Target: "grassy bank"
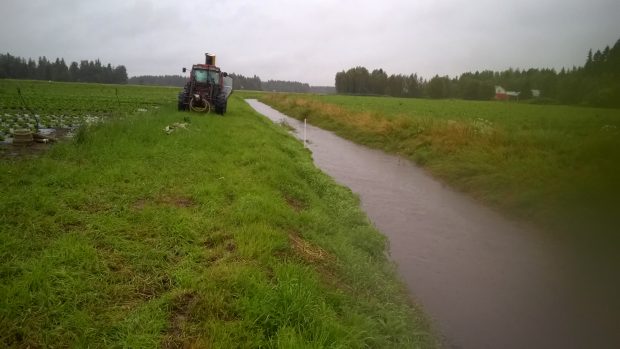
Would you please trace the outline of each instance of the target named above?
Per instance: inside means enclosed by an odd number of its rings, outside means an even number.
[[[489,204],[557,231],[575,230],[590,233],[606,232],[617,235],[618,218],[620,214],[620,110],[452,100],[430,100],[345,96],[318,96],[294,94],[265,94],[258,97],[264,102],[287,114],[331,130],[344,137],[366,145],[406,156],[422,165],[439,178]]]
[[[254,113],[239,97],[231,99],[226,117],[204,116],[176,112],[171,102],[158,109],[109,119],[78,134],[74,140],[53,146],[47,153],[33,157],[0,160],[0,344],[10,347],[175,347],[188,346],[221,348],[244,347],[318,348],[395,347],[433,347],[435,343],[420,312],[411,304],[385,255],[386,239],[372,228],[350,191],[337,185],[312,165],[309,153],[284,130]],[[166,135],[163,127],[189,117],[189,125]]]

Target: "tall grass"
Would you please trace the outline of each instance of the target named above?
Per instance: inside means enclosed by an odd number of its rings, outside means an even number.
[[[620,213],[620,110],[491,102],[441,101],[373,97],[264,94],[259,99],[296,118],[306,118],[311,122],[357,142],[411,158],[442,180],[505,212],[534,221],[553,231],[585,231],[587,235],[607,233],[617,236]]]

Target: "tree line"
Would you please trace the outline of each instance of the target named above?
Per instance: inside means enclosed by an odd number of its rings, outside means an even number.
[[[370,70],[360,66],[336,73],[335,78],[336,89],[338,93],[373,95],[385,95],[397,97],[438,98],[457,98],[479,100],[493,99],[495,92],[495,86],[502,86],[505,90],[520,92],[519,99],[532,99],[532,90],[540,90],[540,102],[574,104],[609,107],[620,107],[620,39],[614,46],[588,53],[584,66],[562,69],[558,72],[554,69],[530,69],[526,70],[510,69],[498,72],[489,70],[464,73],[454,78],[436,75],[427,81],[416,74],[405,75],[399,74],[388,75],[383,69]]]
[[[144,75],[128,78],[125,66],[121,65],[113,67],[110,63],[103,65],[99,59],[94,61],[84,60],[67,65],[64,58],[58,58],[54,61],[48,60],[45,56],[39,57],[37,61],[31,58],[26,59],[8,54],[0,54],[0,78],[19,79],[45,80],[67,82],[79,82],[146,85],[173,86],[183,87],[187,81],[187,77],[180,75]],[[237,90],[246,90],[311,93],[310,84],[294,81],[270,80],[263,82],[258,76],[248,77],[233,73],[229,75],[233,78],[233,88]],[[320,91],[330,91],[325,87],[318,87]]]
[[[238,74],[232,73],[228,75],[233,79],[233,89],[236,90],[274,91],[279,92],[292,92],[307,93],[311,91],[311,85],[295,81],[269,80],[264,82],[257,76],[248,77]],[[179,75],[161,75],[157,76],[151,75],[143,75],[129,78],[128,82],[131,84],[146,85],[153,85],[174,86],[183,87],[189,78]]]
[[[141,85],[171,86],[176,86],[180,87],[184,86],[187,81],[187,78],[180,75],[142,75],[128,78],[128,84]]]
[[[269,81],[262,83],[262,87],[264,91],[290,92],[299,93],[306,93],[310,92],[310,85],[306,83],[303,83],[295,81],[271,80],[267,80]]]
[[[233,79],[233,90],[249,90],[262,91],[262,82],[259,77],[255,75],[252,77],[247,77],[240,74],[231,73],[229,76]]]
[[[322,94],[335,94],[336,92],[336,90],[334,86],[310,86],[310,91],[311,93]]]
[[[253,90],[260,91],[283,92],[291,92],[306,93],[310,92],[310,84],[295,81],[273,80],[262,81],[259,76],[248,77],[238,74],[233,73],[229,75],[233,78],[233,89],[238,90]]]
[[[82,60],[79,63],[74,61],[67,65],[64,58],[56,58],[55,61],[49,60],[44,56],[39,57],[37,61],[31,58],[27,59],[20,57],[8,54],[0,54],[0,78],[21,79],[44,80],[72,82],[84,82],[101,83],[124,84],[128,81],[126,68],[123,65],[113,66],[109,63],[104,66],[99,59],[94,61]]]

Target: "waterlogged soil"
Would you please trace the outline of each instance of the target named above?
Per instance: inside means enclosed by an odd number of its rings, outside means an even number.
[[[297,137],[307,139],[306,146],[311,150],[315,163],[325,172],[360,196],[362,206],[376,227],[389,238],[391,258],[397,263],[399,273],[415,299],[432,319],[446,346],[450,348],[620,348],[620,305],[618,299],[617,269],[614,264],[606,272],[589,263],[592,251],[584,250],[565,239],[559,239],[520,223],[509,220],[464,195],[444,186],[410,161],[346,141],[330,132],[308,125],[304,132],[304,123],[289,117],[256,100],[246,100],[253,108],[273,121],[294,129]]]
[[[1,142],[0,143],[0,158],[16,158],[39,155],[48,150],[53,144],[73,137],[75,129],[71,128],[47,128],[43,129],[39,129],[38,134],[47,139],[45,142],[39,142],[35,141],[25,144],[14,144],[12,138],[8,138]]]

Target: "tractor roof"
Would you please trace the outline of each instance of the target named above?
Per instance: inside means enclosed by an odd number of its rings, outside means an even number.
[[[209,70],[220,71],[220,68],[214,65],[200,64],[196,64],[192,66],[192,69],[202,69]]]

